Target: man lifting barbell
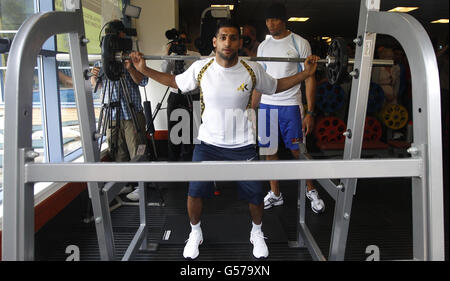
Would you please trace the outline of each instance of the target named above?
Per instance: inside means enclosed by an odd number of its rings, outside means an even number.
[[[306,59],[304,70],[292,76],[277,80],[267,74],[259,64],[246,61],[238,57],[238,51],[242,43],[240,39],[239,26],[229,20],[219,22],[214,39],[213,44],[216,49],[216,54],[214,58],[203,59],[195,62],[183,73],[176,76],[151,69],[146,66],[143,54],[133,51],[130,56],[136,69],[145,75],[164,85],[179,89],[184,93],[199,87],[201,95],[202,121],[199,130],[198,139],[201,143],[195,145],[193,161],[244,160],[250,161],[257,159],[253,128],[245,112],[253,89],[257,90],[266,94],[274,94],[288,89],[313,75],[317,67],[318,56],[311,56]],[[253,255],[257,258],[268,257],[268,250],[262,230],[263,196],[261,181],[242,181],[238,183],[240,197],[248,201],[253,225],[250,236],[250,240],[253,245]],[[198,246],[203,242],[202,232],[200,226],[200,219],[202,211],[202,198],[211,196],[213,192],[213,182],[190,182],[187,203],[188,213],[192,229],[183,253],[184,258],[195,259],[199,254]],[[240,110],[243,114],[234,114]]]

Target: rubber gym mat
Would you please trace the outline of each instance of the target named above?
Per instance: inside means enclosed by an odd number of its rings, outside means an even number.
[[[202,229],[204,242],[209,244],[218,243],[224,244],[231,243],[249,243],[249,237],[252,225],[248,215],[210,214],[212,215],[202,215],[201,227]],[[167,216],[161,239],[158,243],[165,244],[184,244],[188,238],[190,230],[190,223],[187,215],[172,215]],[[264,214],[262,229],[268,243],[280,243],[287,242],[287,236],[277,216],[270,214]]]

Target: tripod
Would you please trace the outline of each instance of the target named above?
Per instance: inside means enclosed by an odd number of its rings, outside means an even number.
[[[131,99],[130,93],[124,73],[122,73],[118,81],[112,81],[108,79],[104,73],[100,72],[95,88],[95,92],[101,82],[102,84],[102,107],[100,111],[97,129],[97,136],[99,140],[99,147],[101,151],[103,137],[105,136],[108,129],[111,129],[110,144],[110,151],[114,158],[119,148],[119,132],[121,128],[121,121],[123,117],[125,108],[127,109],[139,141],[144,146],[139,146],[134,158],[129,160],[133,161],[138,158],[142,161],[151,160],[156,160],[157,156],[153,138],[153,134],[148,135],[153,143],[153,151],[150,151],[147,135],[145,129],[142,130],[139,124],[136,109]],[[122,205],[138,205],[138,203],[123,202],[119,195],[114,198],[119,203],[114,206],[110,207],[111,211]],[[148,205],[156,205],[161,206],[165,203],[160,189],[155,183],[154,185],[159,193],[160,203],[151,203]],[[105,102],[106,96],[108,100]],[[144,151],[141,150],[145,147]],[[147,121],[147,127],[149,122]]]
[[[103,137],[106,135],[107,128],[112,129],[120,130],[122,117],[122,105],[123,101],[130,115],[134,128],[137,133],[140,143],[145,144],[147,143],[146,138],[138,123],[137,119],[136,110],[131,100],[129,91],[123,73],[117,83],[108,79],[104,79],[104,74],[100,74],[97,81],[96,90],[99,83],[105,81],[102,91],[102,107],[100,112],[97,130],[97,136],[99,139],[99,148],[101,151]],[[111,137],[110,144],[110,151],[114,156],[118,149],[118,140],[119,134],[115,133],[113,137]],[[146,155],[151,157],[146,147]],[[105,96],[108,95],[108,99],[105,104]],[[117,93],[115,98],[113,97],[113,93]]]
[[[183,73],[184,71],[185,64],[184,61],[177,60],[176,62],[175,60],[175,68],[173,72],[174,75],[177,75]],[[158,102],[156,107],[153,113],[152,114],[152,118],[154,121],[161,108],[162,104],[170,88],[171,87],[167,87],[165,93],[160,101],[161,102]],[[185,95],[188,103],[189,105],[189,110],[193,109],[192,108],[192,97],[189,95]],[[148,133],[151,128],[149,128],[148,130],[147,128],[147,133]],[[181,94],[181,92],[178,93]]]
[[[161,100],[157,105],[153,115],[154,120],[157,116],[164,100],[167,95],[167,107],[163,108],[167,110],[165,114],[167,118],[167,127],[169,135],[168,142],[168,161],[191,161],[192,149],[192,138],[190,138],[191,133],[193,130],[192,122],[193,114],[193,105],[191,93],[183,93],[176,89],[172,89],[168,87],[163,95]],[[173,61],[169,63],[168,62],[162,63],[162,71],[176,75],[184,72],[184,61]],[[183,139],[181,143],[178,140]]]

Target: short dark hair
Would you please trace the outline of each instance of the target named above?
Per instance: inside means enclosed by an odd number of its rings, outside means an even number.
[[[241,37],[240,26],[234,21],[230,19],[222,19],[224,20],[219,20],[217,23],[215,34],[215,36],[216,38],[218,33],[220,29],[221,28],[226,27],[230,27],[235,28],[238,32],[238,36]]]
[[[105,34],[117,34],[120,32],[125,30],[125,27],[121,20],[113,20],[109,22],[108,22],[105,30]]]
[[[274,2],[276,3],[272,3],[269,7],[266,8],[265,15],[266,20],[270,18],[275,18],[280,19],[285,22],[287,21],[287,19],[286,8],[284,4],[278,2]]]

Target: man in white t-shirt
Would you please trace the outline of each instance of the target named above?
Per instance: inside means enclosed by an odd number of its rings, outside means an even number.
[[[313,131],[314,121],[314,99],[316,88],[315,76],[312,76],[305,80],[307,106],[306,113],[302,119],[303,107],[301,100],[301,92],[300,85],[296,85],[289,89],[277,95],[262,95],[255,93],[253,97],[252,106],[256,108],[260,98],[260,104],[258,128],[260,155],[266,155],[266,160],[278,160],[278,145],[264,140],[270,132],[270,126],[277,128],[281,139],[297,160],[300,156],[300,144],[306,149],[304,143],[305,137]],[[271,35],[258,46],[257,57],[296,57],[305,58],[311,54],[311,48],[309,42],[300,36],[286,29],[286,10],[283,4],[275,3],[268,7],[265,14],[267,27]],[[268,74],[275,78],[281,78],[290,76],[302,71],[304,64],[292,62],[260,62]],[[271,189],[264,199],[265,209],[284,204],[278,181],[272,180],[270,184]],[[316,213],[324,212],[325,206],[323,201],[319,196],[317,190],[313,187],[313,180],[307,180],[307,197],[311,202],[311,208]],[[265,118],[261,118],[261,112],[265,112]],[[275,110],[277,115],[271,114]]]
[[[238,57],[238,51],[242,43],[239,32],[239,26],[229,20],[219,22],[213,42],[216,52],[215,58],[210,58],[197,61],[192,64],[190,68],[180,75],[173,75],[157,71],[147,67],[141,53],[134,52],[130,55],[136,68],[143,74],[164,85],[179,89],[185,93],[200,86],[202,117],[202,123],[199,128],[198,139],[201,143],[194,146],[193,161],[244,160],[250,161],[257,159],[253,129],[245,111],[249,105],[251,92],[255,89],[266,94],[272,94],[288,89],[313,75],[317,67],[318,56],[310,56],[305,63],[305,70],[293,76],[277,80],[268,75],[258,63],[244,61]],[[268,250],[262,230],[263,196],[261,181],[240,181],[239,186],[239,196],[248,201],[252,224],[252,229],[250,235],[250,241],[253,245],[253,255],[257,258],[264,258],[268,256]],[[199,254],[199,246],[203,241],[202,231],[200,227],[200,219],[202,211],[202,198],[209,197],[213,195],[213,182],[190,182],[187,204],[188,213],[191,225],[191,232],[183,253],[184,258],[195,259]]]

